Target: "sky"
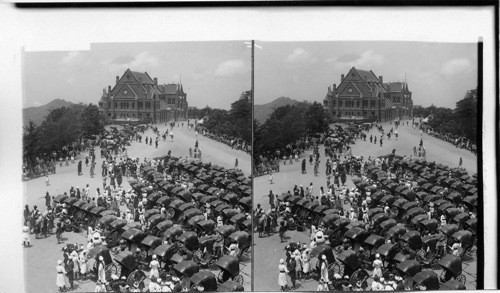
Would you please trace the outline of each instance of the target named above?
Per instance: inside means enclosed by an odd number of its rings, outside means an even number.
[[[305,100],[322,102],[329,86],[340,83],[341,74],[347,74],[351,67],[366,70],[372,70],[376,76],[383,76],[384,83],[406,80],[413,97],[414,105],[446,107],[454,108],[457,101],[463,98],[467,91],[477,87],[477,44],[473,43],[384,42],[356,42],[352,41],[332,42],[262,42],[255,42],[263,48],[255,51],[255,104],[264,104],[282,96],[288,97],[301,101]]]
[[[243,41],[223,41],[219,42],[123,43],[106,43],[92,44],[89,51],[24,52],[24,91],[23,108],[44,105],[57,98],[76,103],[98,103],[104,88],[115,85],[115,77],[123,74],[128,67],[133,71],[147,72],[152,78],[157,77],[159,84],[178,83],[182,79],[183,88],[186,93],[189,106],[204,107],[208,105],[214,108],[229,109],[232,102],[236,101],[244,91],[250,90],[251,51]]]

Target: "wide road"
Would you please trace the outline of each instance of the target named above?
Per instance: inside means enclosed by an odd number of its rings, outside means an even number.
[[[451,144],[425,134],[421,136],[419,130],[411,128],[411,119],[408,126],[400,126],[398,130],[399,136],[398,141],[391,137],[391,140],[384,139],[382,147],[369,142],[370,135],[375,135],[379,138],[378,130],[374,128],[368,132],[368,141],[357,140],[355,145],[351,145],[353,155],[362,156],[366,158],[388,154],[395,148],[398,155],[413,155],[413,146],[417,145],[422,137],[427,153],[427,159],[453,167],[458,167],[459,157],[463,158],[463,165],[471,175],[477,170],[476,156],[465,150],[456,148]],[[291,165],[280,165],[280,172],[273,174],[273,184],[269,183],[267,175],[254,178],[254,205],[261,204],[265,210],[270,208],[268,196],[270,190],[277,195],[289,190],[293,192],[294,185],[307,187],[312,181],[314,188],[314,194],[318,195],[320,186],[326,190],[324,147],[320,145],[320,167],[318,177],[314,176],[313,167],[307,160],[307,174],[301,174],[301,161],[305,156],[308,160],[309,152],[302,154],[299,161]],[[259,238],[255,232],[255,240],[254,255],[255,265],[254,276],[256,281],[254,291],[279,291],[278,278],[278,266],[280,258],[285,258],[284,248],[288,243],[280,243],[280,239],[277,233],[267,237]],[[475,283],[477,272],[477,265],[475,260],[464,263],[464,273],[467,279],[466,289],[476,289]],[[309,235],[305,232],[289,231],[286,234],[287,241],[310,243]],[[297,281],[296,291],[315,291],[318,283],[312,280]],[[346,185],[350,188],[354,187],[351,176],[347,176]],[[381,123],[386,131],[393,126],[388,123]]]
[[[127,149],[128,156],[144,159],[144,157],[152,158],[166,155],[170,149],[173,156],[189,156],[188,147],[194,148],[195,140],[199,140],[199,146],[202,151],[202,161],[209,162],[228,168],[234,168],[235,159],[238,158],[239,164],[238,168],[243,170],[244,174],[251,175],[250,155],[242,151],[233,149],[226,145],[200,135],[196,139],[196,134],[185,127],[173,127],[174,141],[160,139],[158,149],[153,146],[145,146],[144,139],[142,144],[134,141]],[[61,248],[67,243],[73,243],[86,244],[85,233],[64,233],[65,243],[57,244],[55,234],[43,239],[36,239],[32,233],[31,239],[32,246],[24,249],[25,281],[26,292],[56,292],[57,288],[55,284],[56,276],[55,268],[58,259],[62,259]],[[24,202],[29,205],[30,211],[36,204],[41,211],[45,211],[45,193],[55,196],[64,192],[68,192],[71,186],[83,188],[89,183],[91,197],[95,196],[97,187],[102,188],[101,168],[102,160],[99,156],[101,150],[97,147],[96,151],[97,157],[96,174],[95,178],[90,178],[90,168],[83,163],[83,175],[77,176],[77,164],[70,164],[70,166],[57,167],[56,174],[49,176],[50,185],[46,187],[44,178],[39,178],[23,182],[24,190]],[[240,262],[241,274],[244,279],[245,291],[249,291],[251,287],[251,261]],[[95,288],[95,283],[91,281],[75,281],[75,288],[72,292],[93,292]],[[122,186],[125,190],[131,188],[125,177]],[[143,136],[153,137],[153,132],[149,129]],[[164,125],[157,125],[161,133],[168,127]],[[82,153],[78,160],[85,157],[86,153]]]

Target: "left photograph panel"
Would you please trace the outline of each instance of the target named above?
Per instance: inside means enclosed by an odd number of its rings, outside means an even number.
[[[251,51],[244,41],[206,42],[128,43],[107,43],[91,44],[89,51],[24,51],[23,56],[23,158],[24,220],[22,224],[24,253],[24,279],[26,292],[145,292],[228,291],[250,291],[252,282],[252,201],[251,156],[252,128]]]

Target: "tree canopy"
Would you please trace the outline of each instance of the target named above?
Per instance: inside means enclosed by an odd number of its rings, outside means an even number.
[[[73,144],[83,138],[102,134],[104,131],[104,117],[100,114],[97,106],[92,104],[86,105],[80,104],[69,107],[62,107],[51,110],[39,127],[32,120],[24,127],[23,138],[23,149],[24,157],[28,162],[35,163],[36,157],[58,151]]]
[[[464,98],[457,102],[455,109],[446,108],[444,107],[437,107],[434,105],[427,107],[418,106],[414,107],[414,116],[428,117],[428,125],[437,132],[450,134],[467,138],[475,143],[477,138],[477,89],[467,91]]]

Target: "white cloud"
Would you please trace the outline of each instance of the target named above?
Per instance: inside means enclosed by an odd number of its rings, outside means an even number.
[[[457,74],[461,72],[467,72],[471,70],[471,63],[469,59],[463,58],[459,58],[455,59],[452,59],[445,63],[441,69],[441,73],[446,76],[449,77]]]
[[[385,59],[383,55],[377,53],[373,50],[368,50],[359,55],[349,54],[349,56],[344,55],[337,58],[329,58],[325,60],[328,63],[332,63],[335,69],[341,71],[345,71],[353,67],[366,70],[375,69],[376,71],[376,67],[381,65],[385,63]]]
[[[60,62],[60,63],[65,64],[70,64],[75,62],[81,59],[82,54],[78,51],[71,51],[65,56],[64,56]]]
[[[315,58],[311,58],[311,54],[304,49],[302,48],[295,48],[293,52],[289,55],[288,55],[284,61],[288,63],[303,62],[311,61],[315,62],[316,60]]]
[[[150,54],[150,53],[146,51],[140,53],[134,57],[130,58],[130,62],[117,62],[115,58],[115,60],[107,59],[100,62],[100,64],[108,68],[108,70],[112,72],[123,71],[128,68],[134,71],[145,71],[159,67],[160,61],[156,56]]]
[[[243,60],[237,59],[232,59],[234,60],[229,60],[225,61],[218,65],[218,66],[215,71],[215,76],[223,77],[237,75],[244,74],[248,72],[248,71]]]

